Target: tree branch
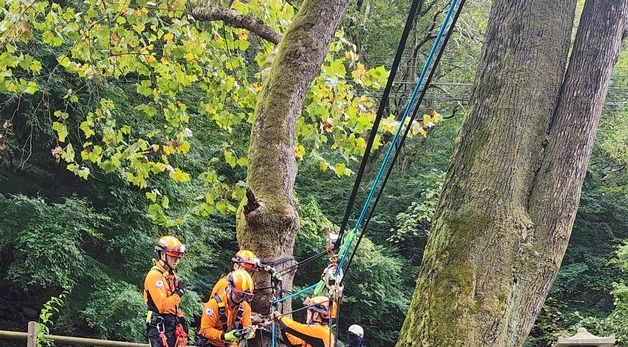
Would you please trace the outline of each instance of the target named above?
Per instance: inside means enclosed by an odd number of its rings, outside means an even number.
[[[267,41],[277,44],[282,39],[282,35],[276,31],[270,26],[266,24],[261,20],[252,16],[241,14],[233,10],[224,8],[216,8],[198,7],[193,9],[191,14],[196,20],[203,21],[212,21],[221,20],[227,25],[237,28],[246,29],[256,34]]]

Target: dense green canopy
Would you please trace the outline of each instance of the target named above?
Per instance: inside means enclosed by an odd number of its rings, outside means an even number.
[[[0,329],[24,331],[28,320],[38,320],[55,333],[144,342],[143,278],[151,265],[153,242],[166,232],[182,237],[190,252],[181,263],[180,274],[192,283],[183,305],[187,316],[197,318],[214,282],[228,270],[229,260],[238,247],[235,238],[235,207],[244,194],[249,134],[257,95],[275,46],[251,32],[215,22],[197,21],[188,14],[191,5],[183,1],[46,1],[0,0],[0,142],[0,304]],[[425,113],[435,110],[445,118],[426,134],[420,126],[406,145],[348,278],[340,323],[342,330],[354,323],[364,326],[368,346],[387,346],[395,341],[409,302],[443,180],[471,87],[491,1],[469,1],[424,105]],[[377,104],[409,6],[406,1],[366,0],[351,5],[322,68],[308,92],[297,130],[299,170],[296,183],[300,223],[295,252],[299,259],[324,250],[326,229],[340,223]],[[616,67],[585,184],[571,242],[560,273],[528,342],[530,346],[544,346],[582,324],[597,334],[615,334],[622,343],[628,343],[628,100],[628,53],[624,50]],[[424,1],[402,64],[365,180],[372,179],[410,89],[434,38],[434,25],[442,19],[445,0]],[[279,33],[284,32],[299,5],[277,0],[230,1],[232,9],[261,19]],[[317,280],[326,264],[319,260],[299,269],[294,283],[299,287]]]

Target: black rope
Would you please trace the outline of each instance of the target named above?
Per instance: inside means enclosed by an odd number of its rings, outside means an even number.
[[[342,238],[346,228],[350,214],[351,214],[356,197],[366,166],[374,140],[376,136],[378,127],[383,115],[393,83],[395,77],[404,51],[407,39],[412,28],[419,3],[423,0],[413,0],[399,44],[382,97],[379,106],[372,128],[370,132],[365,151],[353,187],[346,209],[340,228],[338,238],[333,249],[338,249],[342,242]]]
[[[266,265],[273,267],[290,261],[294,260],[294,257],[292,256],[286,256],[279,258],[272,261],[263,262],[263,263],[261,264]]]
[[[370,210],[355,246],[348,261],[342,280],[346,278],[351,264],[370,221],[373,217],[374,211],[382,195],[385,186],[388,180],[400,152],[404,144],[412,124],[418,113],[419,108],[433,77],[450,37],[454,31],[456,23],[466,0],[461,0],[444,39],[425,84],[418,98],[409,123],[398,145],[395,150],[394,156],[388,169],[385,177],[381,185],[376,198]]]
[[[318,253],[296,263],[296,264],[279,271],[279,275],[283,276],[284,275],[297,268],[302,265],[304,265],[327,254],[327,251],[323,251],[319,253]]]

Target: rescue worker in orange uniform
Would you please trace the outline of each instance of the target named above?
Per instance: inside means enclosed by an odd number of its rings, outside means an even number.
[[[157,261],[145,277],[144,286],[144,300],[148,309],[146,322],[147,326],[147,337],[151,347],[177,347],[186,345],[188,325],[179,306],[181,298],[185,293],[185,286],[177,278],[175,270],[180,260],[185,254],[185,246],[176,238],[172,236],[162,236],[155,247]],[[185,333],[184,337],[181,328]]]
[[[332,303],[330,310],[330,299],[326,296],[318,296],[305,300],[304,305],[307,309],[307,313],[306,324],[300,323],[282,315],[276,311],[271,314],[271,318],[276,321],[280,328],[282,333],[283,341],[288,347],[331,347],[334,342],[334,336],[331,332],[328,325],[331,318],[335,318],[336,314],[336,303]]]
[[[240,269],[246,270],[251,276],[257,271],[259,270],[261,263],[258,257],[252,252],[248,250],[240,250],[232,259],[232,271]],[[216,283],[211,292],[210,297],[211,298],[220,293],[224,291],[228,286],[227,276],[224,276]]]
[[[251,339],[255,336],[255,332],[251,324],[251,308],[248,302],[253,299],[254,284],[252,279],[248,272],[242,269],[238,269],[230,273],[226,278],[227,284],[227,288],[223,291],[210,298],[204,306],[201,316],[201,320],[197,343],[198,346],[236,347],[238,342],[243,339]]]

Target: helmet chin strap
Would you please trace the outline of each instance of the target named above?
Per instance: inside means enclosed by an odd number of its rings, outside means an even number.
[[[233,294],[229,286],[226,291],[227,303],[228,303],[230,307],[234,307],[240,304],[241,303],[236,303],[235,300],[233,300],[232,296]]]
[[[159,260],[166,269],[167,270],[170,272],[174,271],[173,270],[173,269],[168,262],[167,257],[169,256],[165,255],[164,257],[163,253],[160,252],[160,258]],[[164,258],[165,256],[165,260]]]
[[[324,323],[322,321],[321,315],[320,313],[315,311],[311,311],[311,318],[305,323],[309,324],[316,323],[320,324]],[[318,320],[315,320],[314,317],[318,317]]]

